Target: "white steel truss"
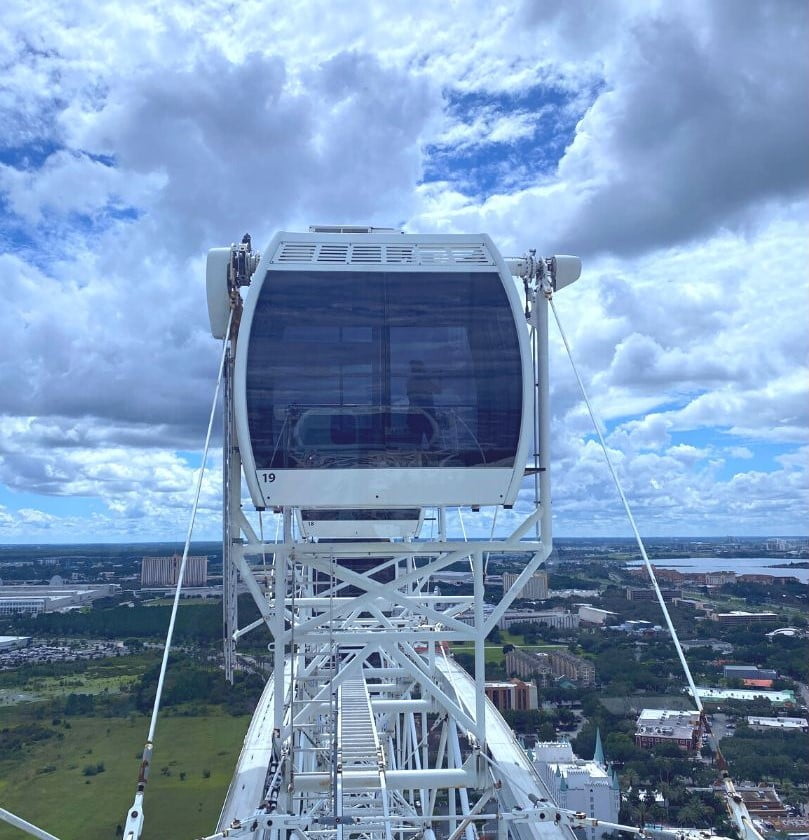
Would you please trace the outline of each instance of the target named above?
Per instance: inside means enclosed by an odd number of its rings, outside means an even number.
[[[551,550],[548,403],[547,303],[540,291],[539,260],[525,259],[534,369],[536,427],[534,441],[534,504],[507,537],[472,543],[447,537],[447,509],[435,509],[438,537],[432,540],[330,542],[307,540],[295,532],[296,509],[282,507],[283,540],[269,543],[251,526],[241,508],[241,463],[233,429],[232,386],[236,331],[231,332],[226,374],[224,500],[225,659],[227,676],[232,680],[237,640],[263,623],[270,630],[273,671],[248,734],[218,825],[218,837],[303,838],[403,840],[413,837],[475,840],[484,821],[494,819],[499,838],[572,835],[514,736],[485,694],[485,638]],[[484,613],[485,563],[490,552],[524,551],[527,561],[518,579],[490,613]],[[472,595],[441,595],[432,577],[461,561],[470,571]],[[259,609],[260,619],[238,629],[235,593],[238,575]],[[474,678],[453,660],[450,643],[463,643],[474,653]]]

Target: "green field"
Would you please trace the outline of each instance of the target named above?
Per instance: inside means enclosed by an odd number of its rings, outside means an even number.
[[[71,693],[99,695],[120,693],[137,682],[138,676],[159,659],[159,651],[150,651],[144,654],[111,658],[83,663],[72,673],[65,667],[37,666],[27,669],[0,672],[0,707],[39,700],[46,700],[67,695]],[[48,669],[64,671],[56,675],[47,675]]]
[[[485,644],[485,661],[487,665],[498,665],[502,663],[505,655],[503,651],[504,642],[494,644]],[[567,647],[561,644],[527,645],[517,644],[514,646],[528,652],[540,652]],[[474,645],[471,643],[463,643],[454,643],[452,649],[454,653],[464,653],[474,655]],[[519,640],[522,637],[512,637]]]
[[[80,674],[74,677],[44,677],[32,679],[26,682],[24,688],[0,688],[0,706],[18,702],[22,699],[27,701],[52,698],[72,693],[92,694],[94,695],[119,693],[124,685],[137,683],[137,677],[133,675],[123,676],[91,676]],[[25,698],[20,698],[19,694],[24,694]]]
[[[65,840],[115,840],[117,826],[124,823],[125,815],[133,800],[142,750],[149,719],[140,715],[128,718],[70,717],[70,727],[40,720],[39,724],[53,728],[57,737],[24,745],[21,750],[0,757],[0,805]],[[157,730],[152,771],[145,799],[144,840],[193,838],[213,832],[250,717],[222,715],[200,717],[162,716]],[[19,707],[0,708],[0,729],[22,722]],[[0,822],[0,840],[22,840],[29,835]],[[103,771],[91,776],[85,775],[86,768],[103,764]]]

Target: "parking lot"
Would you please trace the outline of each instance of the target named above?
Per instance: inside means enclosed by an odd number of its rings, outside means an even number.
[[[121,642],[106,640],[90,640],[72,641],[68,644],[58,644],[40,639],[33,639],[29,646],[0,652],[0,670],[12,669],[24,665],[99,659],[129,654],[128,648]]]

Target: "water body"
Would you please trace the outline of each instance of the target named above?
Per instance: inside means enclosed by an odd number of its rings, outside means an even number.
[[[809,583],[809,569],[801,568],[778,568],[772,564],[785,564],[791,561],[774,558],[761,558],[745,557],[741,558],[723,557],[699,557],[691,558],[655,559],[651,561],[653,566],[668,569],[674,569],[683,573],[723,571],[734,571],[737,575],[746,574],[766,574],[774,576],[793,577],[804,583]],[[631,561],[626,567],[633,568],[645,566],[643,561]]]

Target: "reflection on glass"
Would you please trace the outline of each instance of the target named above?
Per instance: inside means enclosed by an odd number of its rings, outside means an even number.
[[[257,468],[310,468],[485,466],[513,466],[520,429],[522,378],[517,328],[498,273],[463,273],[301,272],[271,271],[265,280],[255,310],[249,342],[247,372],[248,420]]]

